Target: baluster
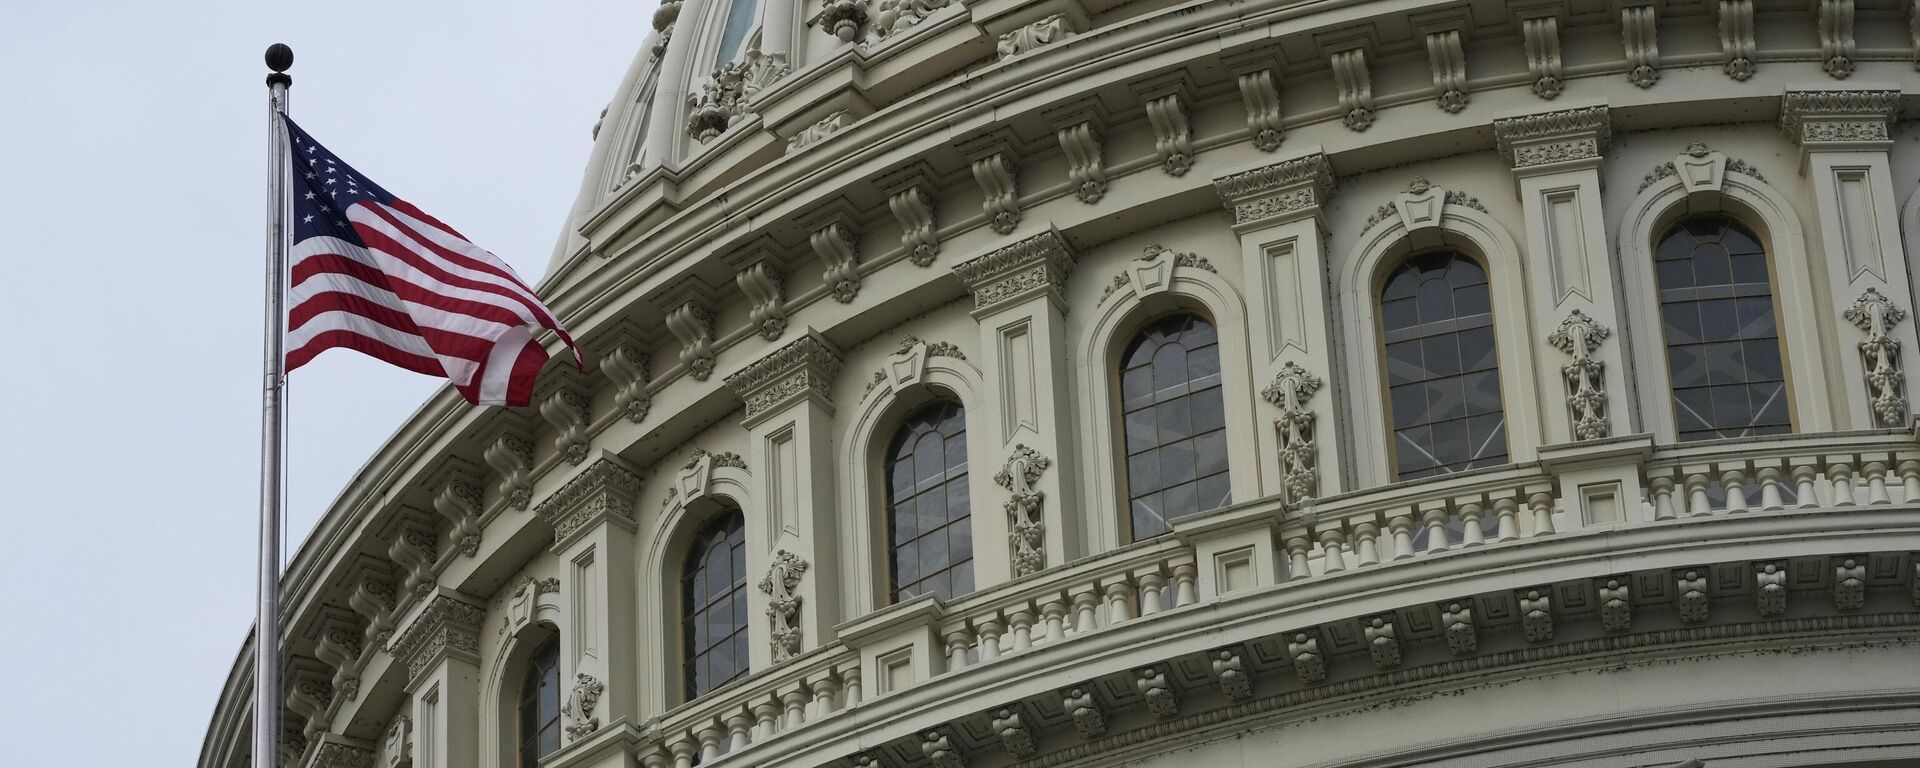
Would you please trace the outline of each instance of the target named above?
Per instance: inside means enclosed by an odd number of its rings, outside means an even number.
[[[1363,567],[1379,563],[1379,556],[1377,540],[1378,536],[1378,526],[1372,522],[1361,522],[1354,525],[1354,536],[1358,565]]]
[[[812,705],[813,711],[809,719],[814,720],[823,718],[838,710],[840,706],[838,697],[840,688],[840,684],[829,668],[818,678],[809,681],[814,693]]]
[[[1132,599],[1134,594],[1134,589],[1123,579],[1110,583],[1105,586],[1108,610],[1108,625],[1110,626],[1133,619],[1135,617]]]
[[[717,721],[707,723],[698,733],[701,760],[702,764],[709,764],[721,756],[720,742],[727,732]]]
[[[1414,525],[1412,517],[1407,514],[1399,514],[1389,519],[1389,528],[1392,538],[1392,559],[1399,560],[1413,557],[1415,553],[1413,547],[1412,529]]]
[[[1817,471],[1811,464],[1802,462],[1810,462],[1814,459],[1795,459],[1796,463],[1791,470],[1791,474],[1796,486],[1796,507],[1804,509],[1818,507],[1820,503],[1816,490],[1816,483]]]
[[[843,702],[845,707],[850,708],[857,706],[862,702],[861,675],[861,666],[859,660],[855,659],[852,663],[844,667],[840,671],[841,678],[843,685]]]
[[[671,756],[666,751],[662,745],[656,745],[649,748],[641,755],[640,763],[643,768],[669,768],[672,764]]]
[[[1833,499],[1832,505],[1836,507],[1855,506],[1853,469],[1850,464],[1843,461],[1830,465],[1828,475],[1831,480]]]
[[[1482,504],[1478,501],[1468,501],[1458,505],[1463,523],[1463,546],[1473,546],[1482,544],[1485,539],[1483,530],[1480,524],[1484,511]]]
[[[1044,642],[1049,645],[1065,640],[1066,617],[1068,610],[1067,603],[1057,595],[1047,601],[1041,608],[1044,624]]]
[[[944,638],[947,655],[947,668],[949,672],[955,672],[963,670],[967,667],[967,652],[973,643],[970,634],[963,627],[947,633]]]
[[[781,710],[778,700],[768,699],[753,705],[753,713],[757,720],[754,741],[763,741],[774,736],[779,730],[779,724],[778,720]]]
[[[1541,490],[1531,492],[1527,500],[1532,513],[1533,531],[1533,536],[1553,535],[1555,531],[1553,520],[1553,510],[1554,496],[1549,492]]]
[[[1083,585],[1074,592],[1071,597],[1075,619],[1072,633],[1076,636],[1097,630],[1097,611],[1100,601],[1099,595],[1091,585]]]
[[[1761,492],[1761,509],[1767,511],[1781,510],[1785,505],[1780,491],[1781,471],[1778,466],[1762,466],[1756,473],[1760,484]]]
[[[1309,578],[1313,577],[1308,558],[1308,553],[1311,547],[1309,539],[1305,535],[1289,536],[1285,541],[1285,546],[1288,553],[1289,565],[1287,577],[1289,581]],[[1915,462],[1917,468],[1920,468],[1920,462]]]
[[[1656,476],[1649,479],[1649,487],[1652,492],[1654,503],[1654,519],[1659,520],[1672,519],[1678,516],[1674,499],[1675,484],[1672,478],[1668,476]]]
[[[1721,467],[1721,482],[1726,494],[1726,512],[1731,513],[1738,513],[1747,511],[1748,505],[1745,486],[1747,476],[1743,465],[1737,464],[1725,465],[1724,463]]]
[[[1920,461],[1908,459],[1900,462],[1897,468],[1902,478],[1904,486],[1904,494],[1903,503],[1913,503],[1920,502]]]
[[[1178,607],[1183,607],[1197,604],[1199,600],[1197,593],[1197,566],[1190,562],[1184,562],[1173,566],[1175,600]]]
[[[1003,624],[995,618],[990,617],[983,620],[978,624],[980,659],[982,663],[995,659],[1000,655],[1001,648],[1000,641],[1003,631]]]
[[[673,755],[675,768],[692,768],[694,756],[699,752],[698,743],[684,734],[669,747]]]
[[[730,734],[728,753],[736,752],[749,746],[753,741],[751,733],[754,723],[754,718],[744,709],[740,709],[726,719],[726,724]]]
[[[1688,516],[1703,516],[1712,514],[1711,500],[1708,494],[1709,477],[1703,472],[1694,472],[1687,475],[1684,481],[1688,500]]]
[[[1155,614],[1163,610],[1164,589],[1166,582],[1166,577],[1156,571],[1136,575],[1140,587],[1141,609],[1140,614],[1142,617]]]
[[[1012,639],[1012,646],[1009,652],[1015,654],[1032,649],[1032,629],[1035,618],[1034,613],[1028,605],[1020,605],[1007,612],[1008,624]]]
[[[785,717],[782,727],[782,731],[788,731],[801,726],[806,722],[805,708],[811,698],[803,688],[797,688],[783,695],[781,699],[785,709]]]
[[[1424,506],[1430,506],[1422,514],[1422,522],[1427,531],[1427,539],[1425,554],[1433,554],[1447,549],[1450,545],[1448,533],[1445,528],[1448,517],[1447,511],[1444,507],[1444,502],[1434,502]]]
[[[1329,523],[1328,528],[1320,532],[1323,561],[1322,574],[1331,574],[1345,570],[1345,560],[1343,552],[1344,534],[1341,530],[1337,521]]]
[[[1873,505],[1891,504],[1892,500],[1887,488],[1886,481],[1887,467],[1884,462],[1874,461],[1865,464],[1862,469],[1867,478],[1868,496],[1868,504]]]
[[[1517,515],[1518,511],[1518,500],[1511,496],[1503,496],[1494,500],[1494,510],[1497,516],[1497,541],[1507,541],[1517,538],[1519,534]]]

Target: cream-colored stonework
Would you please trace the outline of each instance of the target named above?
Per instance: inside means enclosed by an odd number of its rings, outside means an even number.
[[[471,409],[444,391],[397,431],[311,534],[286,576],[285,766],[518,766],[517,687],[536,646],[558,637],[565,735],[548,768],[1206,765],[1397,766],[1910,765],[1920,756],[1920,444],[1914,433],[1915,273],[1920,254],[1920,122],[1901,119],[1920,83],[1913,3],[1284,2],[1071,0],[681,0],[665,3],[594,133],[594,153],[542,288],[596,364],[546,370],[533,409]],[[1677,440],[1653,262],[1654,244],[1675,220],[1702,211],[1733,215],[1766,241],[1794,434],[1685,444]],[[1432,479],[1395,483],[1378,319],[1379,282],[1404,256],[1440,247],[1467,251],[1488,268],[1511,464]],[[1131,540],[1118,398],[1118,356],[1144,322],[1183,310],[1218,326],[1232,505],[1176,521],[1171,535]],[[964,405],[976,592],[891,603],[882,453],[909,411],[938,398]],[[743,511],[751,675],[690,702],[681,697],[680,571],[696,531],[725,504]],[[246,764],[250,647],[244,647],[212,718],[199,766]],[[723,49],[733,7],[752,14],[750,35]]]

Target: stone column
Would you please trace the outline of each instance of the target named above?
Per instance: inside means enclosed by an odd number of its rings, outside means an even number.
[[[1915,385],[1910,376],[1889,385],[1887,365],[1897,374],[1901,350],[1910,355],[1916,341],[1913,321],[1901,322],[1913,310],[1910,279],[1898,228],[1899,208],[1891,185],[1889,128],[1898,113],[1901,94],[1898,89],[1868,87],[1842,90],[1787,90],[1783,97],[1781,127],[1801,148],[1800,170],[1811,182],[1818,223],[1817,230],[1826,295],[1815,300],[1824,318],[1837,331],[1838,373],[1839,408],[1834,429],[1905,427]],[[1872,351],[1861,342],[1872,342]]]
[[[744,510],[748,543],[747,566],[749,575],[763,575],[748,593],[752,669],[758,671],[833,639],[833,628],[839,621],[840,587],[835,515],[831,384],[843,363],[836,348],[810,327],[800,337],[725,379],[727,384],[745,403],[743,425],[748,429],[756,508]]]
[[[975,546],[979,556],[976,578],[979,589],[1088,554],[1089,542],[1076,515],[1078,492],[1072,416],[1077,406],[1069,386],[1064,284],[1076,261],[1065,238],[1050,226],[1047,231],[952,267],[976,299],[973,314],[982,332],[982,366],[987,392],[983,418],[972,421],[989,427],[975,439],[987,441],[996,464],[971,470],[992,472],[1006,495],[992,500],[975,499]],[[1090,514],[1114,514],[1109,509]]]
[[[1538,368],[1536,386],[1548,404],[1541,437],[1548,445],[1635,432],[1629,419],[1623,346],[1615,336],[1623,317],[1602,210],[1601,165],[1610,143],[1609,111],[1605,104],[1540,112],[1493,121],[1498,148],[1511,165],[1524,214],[1527,303],[1535,317],[1528,318],[1536,359],[1548,362]]]
[[[1328,160],[1318,147],[1308,147],[1304,153],[1276,162],[1215,177],[1213,187],[1232,216],[1241,245],[1254,380],[1272,409],[1273,425],[1257,430],[1259,455],[1264,457],[1260,463],[1263,488],[1280,490],[1292,506],[1347,489],[1356,478],[1343,475],[1339,452],[1344,441],[1332,438],[1347,428],[1336,390],[1322,391],[1337,367],[1335,303],[1329,292],[1330,259],[1325,249],[1323,209],[1335,186]],[[1350,342],[1368,345],[1359,352],[1372,355],[1371,340]]]
[[[419,602],[390,646],[390,652],[405,668],[414,737],[414,768],[465,768],[479,763],[479,709],[478,630],[485,617],[485,608],[469,602],[450,589],[437,588],[434,593]]]
[[[535,513],[555,530],[551,550],[560,560],[564,628],[560,627],[562,691],[599,687],[598,698],[592,707],[581,710],[589,696],[583,691],[572,696],[582,700],[567,717],[565,743],[589,735],[601,725],[622,719],[639,722],[639,668],[637,568],[637,506],[642,483],[639,471],[614,454],[602,451],[561,487],[536,506]]]

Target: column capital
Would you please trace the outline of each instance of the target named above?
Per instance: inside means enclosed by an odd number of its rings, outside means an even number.
[[[1847,89],[1787,89],[1782,96],[1780,121],[1783,131],[1805,151],[1883,149],[1888,145],[1890,125],[1898,114],[1901,92],[1895,88],[1851,88]]]
[[[726,378],[725,382],[745,403],[745,424],[751,426],[765,416],[795,401],[810,398],[831,409],[830,385],[843,364],[836,348],[815,330],[808,328],[803,335]]]
[[[536,506],[535,514],[554,529],[553,552],[564,551],[600,522],[613,522],[631,530],[637,529],[636,509],[642,485],[641,474],[626,462],[604,451],[599,457]]]
[[[1564,170],[1569,166],[1586,167],[1599,163],[1610,145],[1611,133],[1608,106],[1596,105],[1552,110],[1493,120],[1497,148],[1516,172],[1527,173]]]
[[[374,750],[359,741],[328,733],[320,736],[318,744],[310,753],[311,757],[306,764],[306,768],[374,768],[376,755]]]
[[[426,600],[416,610],[412,619],[390,644],[389,651],[397,660],[404,662],[408,671],[407,684],[410,688],[441,660],[451,658],[477,665],[479,650],[478,630],[485,618],[485,609],[455,597],[449,590],[442,589]]]
[[[955,265],[951,268],[975,297],[975,317],[987,315],[1035,296],[1045,295],[1064,311],[1066,304],[1064,286],[1075,264],[1075,257],[1067,240],[1058,230],[1049,227],[1047,231],[1024,239],[980,257]]]
[[[1279,224],[1316,213],[1328,200],[1336,184],[1327,157],[1315,146],[1305,154],[1277,162],[1216,177],[1212,182],[1225,207],[1234,214],[1235,226]]]

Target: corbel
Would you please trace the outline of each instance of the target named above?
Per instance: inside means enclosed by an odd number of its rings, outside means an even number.
[[[1471,99],[1467,89],[1466,55],[1464,47],[1474,26],[1466,6],[1462,7],[1411,15],[1409,19],[1417,33],[1423,36],[1435,87],[1436,106],[1448,113],[1456,114],[1465,109]]]
[[[1315,36],[1319,49],[1329,59],[1345,126],[1356,132],[1366,131],[1375,122],[1375,107],[1367,61],[1370,52],[1377,45],[1371,25]]]
[[[1164,670],[1156,666],[1148,666],[1136,669],[1135,686],[1145,700],[1148,708],[1157,718],[1164,719],[1176,716],[1179,711],[1178,698]]]
[[[1292,634],[1286,641],[1288,655],[1292,661],[1296,675],[1304,684],[1312,684],[1324,681],[1327,676],[1327,662],[1319,646],[1317,634],[1313,629]]]
[[[301,727],[302,735],[310,744],[328,731],[327,713],[335,695],[325,665],[314,659],[294,655],[287,662],[283,688],[286,693],[286,706],[305,720]]]
[[[1675,572],[1676,588],[1676,603],[1682,622],[1694,624],[1705,622],[1709,618],[1710,606],[1705,569],[1686,569]]]
[[[433,569],[438,553],[434,529],[430,519],[423,511],[409,507],[400,507],[389,524],[387,538],[392,539],[387,551],[390,558],[405,573],[400,593],[415,598],[429,595],[434,587],[436,575]]]
[[[1517,593],[1523,631],[1528,641],[1536,643],[1546,642],[1552,639],[1554,629],[1549,586],[1525,590]]]
[[[481,485],[477,470],[466,461],[457,457],[447,457],[430,477],[427,488],[432,495],[432,507],[449,525],[448,539],[452,550],[470,558],[477,555],[481,537],[480,516],[483,510],[482,505]]]
[[[1091,740],[1107,733],[1107,725],[1103,710],[1095,697],[1091,686],[1077,686],[1062,692],[1062,707],[1073,722],[1076,730],[1082,737]]]
[[[347,602],[350,607],[366,621],[362,638],[363,644],[369,651],[375,648],[384,648],[391,637],[395,621],[394,610],[397,603],[391,571],[387,564],[374,557],[363,555],[357,558],[349,573]]]
[[[1401,650],[1396,636],[1393,617],[1390,613],[1363,620],[1362,625],[1363,634],[1372,660],[1379,669],[1386,670],[1398,666],[1402,660]]]
[[[823,282],[834,299],[841,303],[851,303],[856,297],[861,286],[858,246],[859,231],[854,207],[844,199],[834,199],[824,208],[811,213],[804,224],[810,233],[809,242],[813,251],[824,265]]]
[[[1024,723],[1018,706],[1010,706],[998,709],[991,714],[989,726],[999,738],[1002,746],[1011,756],[1018,758],[1036,754],[1037,748],[1033,733]]]
[[[1596,581],[1599,604],[1599,612],[1603,630],[1610,632],[1622,632],[1630,629],[1632,620],[1632,605],[1630,599],[1630,580],[1623,577],[1609,577],[1603,580]]]
[[[1250,53],[1222,57],[1225,64],[1234,75],[1247,115],[1248,135],[1255,147],[1264,152],[1272,152],[1278,149],[1284,138],[1284,132],[1278,87],[1278,62],[1272,55],[1264,53]]]
[[[577,375],[569,373],[572,369],[562,366],[560,374],[549,377],[548,394],[539,400],[539,413],[555,431],[553,444],[559,457],[568,464],[577,465],[586,458],[591,436],[590,432],[589,391]]]
[[[749,322],[762,338],[769,341],[780,339],[787,327],[788,311],[786,305],[785,272],[778,257],[779,249],[771,237],[762,235],[729,252],[726,261],[733,268],[737,286],[749,301]]]
[[[1155,148],[1164,172],[1175,177],[1183,176],[1192,166],[1193,158],[1192,141],[1188,110],[1196,87],[1186,70],[1181,69],[1131,83],[1131,88],[1144,102],[1149,121],[1155,134]]]
[[[1658,7],[1655,0],[1618,0],[1617,4],[1621,18],[1624,53],[1629,70],[1627,76],[1630,82],[1643,89],[1652,87],[1660,78],[1657,30]]]
[[[1788,594],[1787,583],[1787,573],[1783,563],[1772,562],[1755,565],[1755,601],[1757,610],[1762,617],[1771,618],[1785,615]]]
[[[1813,0],[1818,19],[1818,33],[1820,37],[1824,71],[1835,79],[1844,79],[1853,74],[1855,49],[1854,25],[1855,5],[1854,0]]]
[[[614,385],[613,409],[630,423],[642,423],[650,411],[652,396],[649,386],[651,375],[648,355],[639,343],[640,335],[624,328],[618,335],[614,345],[599,355],[599,368]],[[516,508],[525,509],[525,502],[522,498]]]
[[[1550,100],[1563,93],[1565,82],[1559,37],[1559,28],[1566,6],[1559,0],[1532,0],[1508,4],[1513,21],[1521,33],[1533,92],[1540,98]]]
[[[356,699],[360,685],[359,665],[365,644],[361,627],[354,611],[324,605],[316,627],[314,655],[332,670],[329,684],[342,700]]]
[[[1449,602],[1442,611],[1442,627],[1450,650],[1456,655],[1469,655],[1477,651],[1477,632],[1474,624],[1471,600]]]
[[[706,381],[714,370],[716,354],[715,346],[714,315],[710,296],[698,286],[690,285],[682,288],[678,301],[667,301],[668,306],[678,306],[666,314],[665,321],[668,329],[682,345],[677,358],[689,377],[697,381]]]
[[[1109,183],[1102,155],[1101,141],[1109,121],[1107,112],[1096,96],[1048,110],[1046,116],[1055,129],[1055,135],[1068,162],[1069,181],[1077,200],[1092,205],[1102,199],[1108,188]]]
[[[965,768],[964,757],[947,732],[939,727],[923,732],[920,746],[923,753],[933,768]]]
[[[496,491],[509,507],[524,511],[530,502],[532,485],[533,447],[531,432],[521,418],[505,419],[498,432],[482,451],[482,458],[498,476]],[[621,355],[628,345],[622,344],[614,350],[602,355],[600,364],[603,371],[608,369],[610,358]],[[644,358],[639,359],[644,367]]]
[[[1835,560],[1834,565],[1833,599],[1836,610],[1845,611],[1859,610],[1864,604],[1866,585],[1866,569],[1864,559],[1856,557],[1844,557]]]
[[[1223,695],[1230,701],[1238,702],[1246,700],[1252,697],[1251,679],[1239,649],[1235,647],[1214,650],[1211,654],[1211,665]]]
[[[1756,72],[1756,65],[1753,59],[1756,49],[1753,13],[1753,0],[1718,0],[1717,5],[1718,30],[1724,59],[1723,70],[1727,76],[1737,81],[1746,81]]]
[[[901,229],[900,243],[909,261],[919,267],[929,267],[935,262],[940,246],[936,224],[934,192],[938,189],[932,169],[923,161],[917,160],[880,176],[876,183],[888,196],[888,207]]]
[[[1000,234],[1009,234],[1018,226],[1022,217],[1018,196],[1017,180],[1019,156],[1011,132],[997,131],[976,136],[961,143],[962,154],[968,158],[972,174],[983,195],[982,208],[992,230]]]

